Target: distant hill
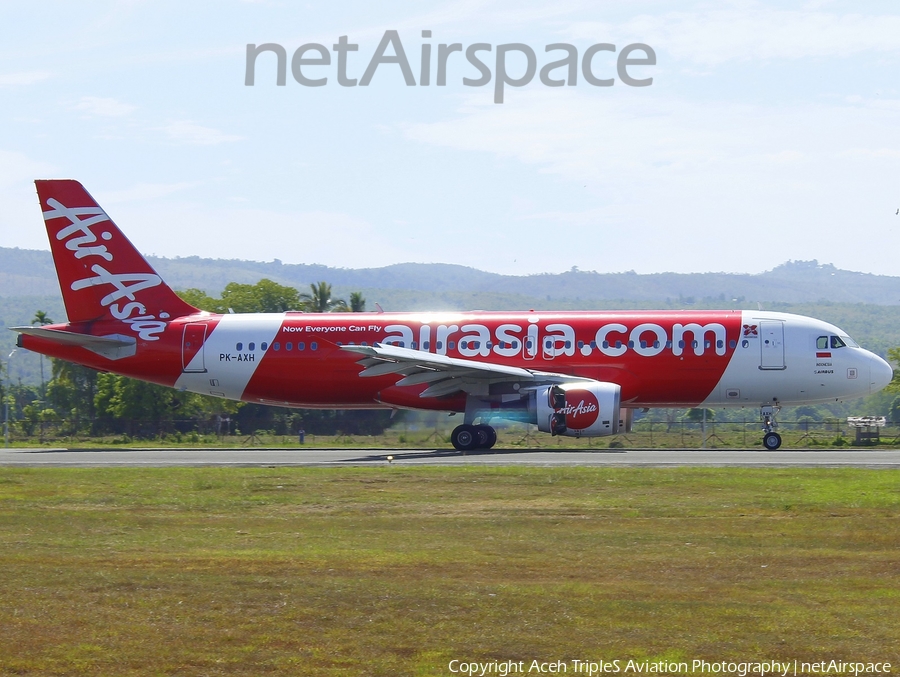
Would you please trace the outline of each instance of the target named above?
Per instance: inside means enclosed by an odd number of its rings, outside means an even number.
[[[630,273],[604,274],[574,270],[560,274],[506,276],[449,264],[400,264],[382,268],[352,269],[192,257],[171,259],[150,257],[151,263],[175,289],[197,287],[217,296],[228,282],[256,283],[261,277],[305,290],[309,284],[323,279],[332,284],[337,296],[346,298],[351,291],[362,291],[372,311],[377,300],[385,309],[403,311],[430,310],[600,309],[685,308],[756,309],[758,302],[765,309],[811,315],[844,328],[865,347],[884,355],[889,347],[900,346],[900,277],[853,273],[814,261],[785,263],[758,275],[715,273],[689,274],[666,273],[645,275]],[[0,248],[0,327],[29,324],[39,309],[58,322],[66,320],[50,252]],[[21,351],[12,358],[10,374],[26,383],[40,382],[39,356]],[[0,359],[4,360],[14,346],[15,333],[0,330]]]
[[[800,303],[819,302],[900,305],[900,277],[867,274],[841,270],[830,264],[820,264],[816,261],[791,261],[759,274],[701,273],[600,273],[573,269],[565,273],[519,276],[495,274],[467,267],[447,264],[398,264],[380,268],[350,269],[304,264],[290,264],[190,257],[173,259],[150,257],[150,261],[168,283],[177,289],[195,287],[217,295],[228,282],[254,283],[263,277],[304,290],[311,283],[326,279],[341,295],[356,290],[364,291],[371,300],[380,300],[392,291],[445,293],[449,292],[515,296],[521,299],[580,302],[587,308],[594,301],[667,301],[688,304],[706,301],[719,301],[722,306],[737,303]],[[45,251],[0,248],[0,297],[59,295],[50,253]],[[376,299],[371,293],[379,291],[383,293]]]

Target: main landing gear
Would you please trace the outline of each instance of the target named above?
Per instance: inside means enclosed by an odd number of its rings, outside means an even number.
[[[493,427],[486,425],[477,425],[463,424],[455,428],[451,434],[451,442],[457,451],[467,451],[475,449],[489,449],[493,447],[497,440],[497,433]]]
[[[775,430],[777,427],[776,415],[780,408],[777,404],[774,406],[763,406],[760,410],[760,414],[763,421],[763,430],[764,434],[763,441],[763,446],[768,450],[776,450],[782,445],[782,438]]]

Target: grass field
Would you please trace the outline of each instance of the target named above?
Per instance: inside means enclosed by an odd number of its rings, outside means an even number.
[[[900,665],[900,471],[855,469],[387,468],[0,469],[0,675],[451,675],[449,661],[519,661],[647,659],[890,661]]]

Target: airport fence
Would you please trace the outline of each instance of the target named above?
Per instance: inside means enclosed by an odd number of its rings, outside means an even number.
[[[3,433],[8,445],[44,445],[67,446],[102,444],[115,445],[144,444],[182,446],[342,446],[431,447],[448,445],[453,424],[428,425],[411,421],[400,422],[380,435],[353,435],[340,432],[330,435],[312,434],[299,430],[282,433],[266,429],[240,430],[232,420],[200,420],[192,419],[152,420],[132,419],[116,421],[115,432],[108,432],[110,422],[50,418],[42,420],[10,420]],[[497,425],[499,447],[554,448],[565,447],[591,449],[602,448],[760,448],[763,434],[759,420],[723,421],[662,420],[646,416],[634,423],[633,431],[609,437],[593,438],[554,437],[538,432],[536,426],[516,423]],[[821,421],[779,421],[778,432],[782,435],[784,448],[818,448],[860,446],[900,446],[900,425],[891,423],[879,428],[855,428],[839,418]]]

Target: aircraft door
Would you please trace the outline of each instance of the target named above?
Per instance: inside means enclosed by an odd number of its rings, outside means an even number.
[[[760,322],[760,339],[761,355],[760,370],[784,370],[786,367],[784,359],[784,325],[783,321],[764,320]]]
[[[205,364],[204,345],[206,336],[207,326],[205,323],[190,323],[185,325],[182,346],[182,353],[183,371],[189,373],[202,373],[206,372]],[[195,358],[199,353],[199,358]]]

